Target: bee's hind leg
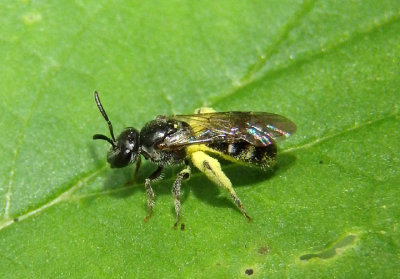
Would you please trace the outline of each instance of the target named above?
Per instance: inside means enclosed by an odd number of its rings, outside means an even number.
[[[218,185],[227,190],[230,194],[235,203],[244,216],[250,221],[251,219],[246,212],[241,201],[240,200],[232,186],[232,184],[228,177],[222,171],[220,163],[216,159],[211,157],[202,151],[197,151],[192,153],[191,154],[191,159],[194,165],[210,179]]]
[[[202,107],[200,108],[195,109],[194,114],[209,113],[217,112],[212,108],[206,107]]]

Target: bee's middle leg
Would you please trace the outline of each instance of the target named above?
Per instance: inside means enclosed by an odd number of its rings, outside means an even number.
[[[174,227],[176,227],[179,221],[180,217],[180,210],[181,206],[180,199],[180,194],[181,184],[183,180],[186,180],[190,178],[191,170],[189,163],[186,159],[185,161],[185,168],[181,171],[179,173],[173,185],[172,193],[174,198],[174,202],[176,215],[176,221],[174,225]]]
[[[148,198],[149,215],[147,217],[146,215],[145,221],[149,221],[148,220],[151,216],[153,212],[154,202],[154,192],[151,186],[151,182],[155,180],[160,177],[161,173],[162,173],[163,167],[159,166],[156,171],[153,172],[145,181],[145,187]]]

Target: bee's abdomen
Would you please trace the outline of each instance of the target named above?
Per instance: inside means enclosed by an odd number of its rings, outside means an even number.
[[[215,143],[208,145],[208,147],[226,155],[236,160],[255,165],[261,167],[270,167],[274,164],[277,152],[276,144],[271,144],[267,146],[261,146],[257,147],[245,141],[234,143]]]

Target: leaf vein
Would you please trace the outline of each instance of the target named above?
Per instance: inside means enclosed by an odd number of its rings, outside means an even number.
[[[12,220],[7,220],[0,224],[0,231],[3,229],[8,227],[16,222],[16,220],[19,222],[38,214],[54,205],[64,201],[69,200],[72,195],[75,191],[79,189],[88,181],[96,176],[107,168],[107,165],[103,165],[102,167],[96,169],[82,178],[77,181],[76,183],[56,197],[48,202],[32,210],[27,212],[24,214],[17,217]]]
[[[339,137],[354,131],[357,130],[361,129],[365,127],[373,125],[377,123],[385,121],[393,118],[394,119],[398,117],[398,113],[396,112],[395,112],[377,119],[371,120],[369,120],[360,124],[352,126],[340,131],[320,137],[318,137],[302,145],[295,147],[289,148],[285,150],[282,150],[281,153],[288,153],[299,150],[307,149],[319,144],[327,141],[331,139]]]
[[[282,73],[303,64],[309,63],[334,52],[351,43],[359,41],[361,38],[366,37],[374,33],[380,32],[383,27],[399,22],[400,18],[400,13],[396,13],[391,16],[385,15],[383,20],[378,24],[379,20],[375,20],[372,26],[370,25],[365,29],[358,32],[355,32],[324,47],[318,47],[318,49],[313,51],[312,50],[305,56],[299,55],[297,59],[291,60],[291,63],[281,65],[281,67],[265,71],[262,75],[258,75],[254,71],[251,78],[246,79],[244,76],[243,82],[236,86],[231,88],[227,92],[211,99],[214,107],[219,103],[221,103],[225,100],[241,92],[246,88],[272,77],[277,77]],[[262,66],[259,70],[261,71]]]
[[[303,3],[298,11],[295,12],[291,19],[287,23],[280,31],[276,41],[271,45],[266,48],[259,56],[258,60],[256,62],[249,66],[247,73],[237,82],[234,85],[227,93],[222,96],[213,98],[213,102],[219,102],[229,97],[239,91],[243,88],[251,84],[257,80],[257,75],[262,69],[272,56],[279,50],[279,46],[286,40],[291,31],[295,29],[298,25],[298,24],[304,17],[307,14],[312,10],[316,1],[314,0],[308,0]]]
[[[11,205],[12,191],[14,180],[15,174],[16,164],[18,157],[19,152],[24,142],[24,134],[25,134],[30,121],[38,105],[44,94],[44,88],[48,85],[45,81],[49,79],[52,74],[50,68],[47,69],[46,75],[37,95],[30,107],[29,112],[27,116],[23,121],[22,125],[18,133],[18,140],[15,147],[14,152],[13,150],[14,155],[12,159],[10,168],[8,181],[7,192],[5,198],[6,202],[4,212],[4,219],[10,221],[9,213]],[[61,62],[59,67],[55,68],[53,75],[55,77],[62,67],[66,62],[68,58],[71,54],[76,45],[80,41],[79,39],[82,35],[91,22],[99,12],[100,10],[104,9],[105,5],[104,5],[94,13],[91,16],[84,26],[76,33],[74,43],[61,54],[60,57]],[[1,225],[0,228],[1,231]]]
[[[291,19],[287,23],[281,30],[277,39],[272,45],[267,47],[259,56],[259,59],[249,67],[247,74],[241,79],[240,84],[246,84],[250,83],[254,80],[257,75],[266,64],[271,57],[279,50],[279,46],[287,39],[291,31],[295,29],[299,24],[299,23],[313,8],[316,1],[314,0],[305,1],[301,6],[299,10],[295,12]]]

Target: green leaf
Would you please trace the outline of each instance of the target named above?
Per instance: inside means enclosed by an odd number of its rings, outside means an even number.
[[[394,0],[364,1],[101,1],[8,1],[0,4],[0,60],[1,129],[0,206],[2,213],[0,224],[0,277],[34,278],[72,277],[155,278],[176,277],[185,278],[290,277],[294,278],[399,277],[400,159],[399,99],[400,81],[400,3]],[[248,223],[225,192],[220,190],[197,171],[183,187],[182,208],[184,230],[173,229],[175,215],[170,190],[179,166],[166,171],[165,179],[154,184],[156,202],[154,215],[147,223],[143,221],[147,213],[144,180],[156,167],[145,161],[136,185],[124,185],[133,178],[134,167],[114,171],[106,165],[107,142],[93,142],[91,138],[94,133],[108,134],[107,126],[93,100],[93,90],[98,90],[116,132],[127,126],[141,127],[158,114],[191,113],[196,107],[209,106],[221,111],[238,110],[268,111],[281,114],[293,120],[298,126],[297,134],[281,144],[277,168],[270,172],[228,164],[224,168],[253,221]]]

